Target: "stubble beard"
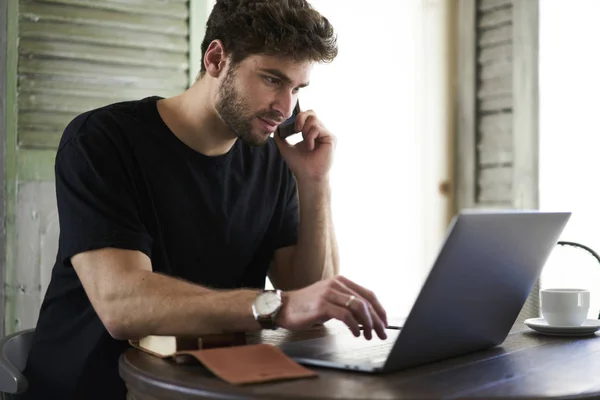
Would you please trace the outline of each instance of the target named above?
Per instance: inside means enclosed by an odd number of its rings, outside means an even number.
[[[254,147],[260,147],[267,143],[269,137],[266,133],[253,134],[252,129],[252,118],[247,102],[244,98],[237,90],[235,86],[235,76],[234,69],[229,69],[224,79],[222,84],[219,89],[219,96],[215,106],[217,112],[220,118],[237,137],[246,143]]]

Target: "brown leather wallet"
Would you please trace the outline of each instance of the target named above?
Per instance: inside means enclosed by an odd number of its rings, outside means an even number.
[[[191,355],[217,376],[228,383],[239,385],[273,381],[316,377],[317,373],[300,365],[286,355],[275,346],[267,344],[255,344],[249,345],[208,349],[192,351],[184,351],[180,353]]]

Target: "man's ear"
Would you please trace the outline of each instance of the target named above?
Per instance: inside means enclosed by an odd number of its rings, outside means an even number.
[[[227,55],[223,43],[219,40],[213,40],[208,47],[207,51],[205,52],[203,61],[207,72],[209,75],[215,78],[219,77],[222,72],[224,71],[227,64]]]

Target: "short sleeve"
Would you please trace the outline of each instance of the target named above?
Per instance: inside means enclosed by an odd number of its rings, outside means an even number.
[[[105,132],[109,128],[104,124],[95,122],[90,117],[69,141],[63,144],[57,154],[55,165],[56,189],[60,228],[59,252],[63,265],[70,265],[70,258],[79,253],[109,247],[141,251],[151,257],[152,240],[142,222],[131,173],[132,151],[124,144],[115,139],[115,132]]]
[[[289,168],[285,167],[285,173],[284,196],[282,200],[283,210],[279,231],[276,236],[275,245],[275,249],[289,246],[297,244],[298,238],[299,216],[299,209],[298,202],[297,187],[295,179]]]

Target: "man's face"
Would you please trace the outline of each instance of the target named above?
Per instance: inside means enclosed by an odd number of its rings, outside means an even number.
[[[301,87],[307,86],[312,68],[312,62],[298,62],[261,55],[252,55],[245,59],[233,68],[229,66],[218,90],[216,105],[216,110],[223,122],[234,132],[236,136],[252,146],[260,146],[266,143],[271,133],[275,131],[278,125],[284,121],[290,116],[297,101],[298,92]]]

